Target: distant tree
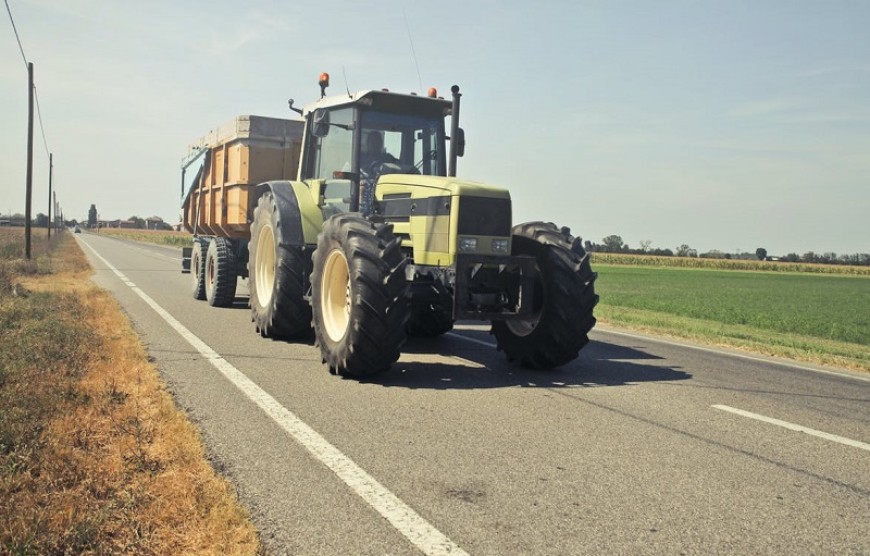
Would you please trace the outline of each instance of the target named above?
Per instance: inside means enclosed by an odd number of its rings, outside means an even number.
[[[96,227],[97,223],[97,210],[95,204],[91,204],[90,208],[88,212],[88,227]]]
[[[649,252],[651,248],[652,242],[651,240],[641,240],[640,243],[640,249],[645,253]]]
[[[617,235],[612,235],[605,237],[602,241],[605,247],[608,252],[619,252],[623,250],[623,241],[621,237]]]
[[[136,216],[132,216],[127,219],[135,224],[135,228],[141,229],[145,229],[145,221],[143,218]]]
[[[764,248],[760,247],[756,249],[756,255],[759,260],[764,260],[767,256],[767,250]]]
[[[676,248],[676,256],[681,257],[697,257],[697,251],[693,249],[687,244],[683,244]]]
[[[48,224],[48,216],[42,213],[38,213],[33,223],[37,227],[46,227]]]
[[[786,262],[788,262],[795,263],[800,261],[800,257],[798,254],[794,253],[790,253],[785,256],[784,256],[782,260]]]
[[[818,259],[816,255],[813,251],[810,251],[802,255],[801,260],[806,263],[811,263],[818,262]]]

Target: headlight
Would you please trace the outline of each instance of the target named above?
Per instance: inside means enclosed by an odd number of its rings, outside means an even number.
[[[491,243],[491,248],[494,253],[500,253],[504,254],[508,253],[509,241],[508,239],[493,239]]]
[[[470,238],[460,237],[459,242],[459,250],[465,252],[472,251],[476,251],[478,242],[477,238]]]

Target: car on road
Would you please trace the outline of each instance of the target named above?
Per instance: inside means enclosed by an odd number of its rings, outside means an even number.
[[[77,224],[74,228],[74,233],[81,233],[81,230],[79,226]]]

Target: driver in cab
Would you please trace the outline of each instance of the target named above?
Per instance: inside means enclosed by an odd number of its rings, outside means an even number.
[[[360,158],[360,167],[362,171],[369,175],[373,175],[381,172],[377,172],[378,167],[382,164],[387,163],[395,164],[399,162],[394,156],[384,150],[384,137],[382,132],[374,131],[370,131],[365,133],[362,139]]]
[[[397,165],[398,159],[384,150],[384,140],[383,133],[378,131],[369,131],[364,133],[361,140],[360,167],[362,178],[360,182],[360,206],[363,213],[370,212],[374,202],[374,184],[378,176],[387,170],[383,165]],[[399,166],[394,166],[397,170]]]

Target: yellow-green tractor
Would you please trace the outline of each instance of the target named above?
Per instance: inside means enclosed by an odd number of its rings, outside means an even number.
[[[293,339],[314,336],[326,366],[335,374],[362,376],[385,370],[397,360],[407,336],[437,336],[451,330],[456,319],[490,320],[498,347],[511,360],[534,369],[554,368],[576,358],[595,322],[592,311],[598,300],[588,256],[569,230],[542,221],[512,225],[510,196],[506,190],[456,178],[456,163],[466,144],[459,124],[460,88],[453,86],[451,100],[440,99],[432,89],[427,97],[375,90],[325,97],[328,75],[321,76],[321,99],[301,109],[289,107],[301,115],[304,122],[285,121],[276,152],[284,152],[271,175],[285,176],[288,159],[299,164],[294,179],[272,179],[258,183],[217,183],[235,170],[252,182],[256,165],[270,158],[255,151],[266,140],[250,132],[245,145],[249,153],[233,163],[235,145],[201,143],[185,161],[185,171],[192,177],[185,202],[185,224],[196,236],[186,265],[193,275],[193,295],[219,306],[234,303],[236,276],[248,277],[252,318],[261,336]],[[238,226],[230,225],[235,210]]]

